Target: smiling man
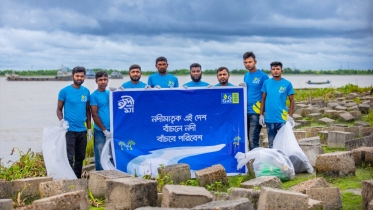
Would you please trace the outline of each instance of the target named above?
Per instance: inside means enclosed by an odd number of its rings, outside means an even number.
[[[142,73],[141,71],[141,67],[139,65],[135,64],[134,64],[129,67],[129,73],[130,81],[123,83],[122,86],[124,88],[144,88],[148,85],[147,84],[141,81],[140,81]]]
[[[190,74],[192,81],[189,82],[184,84],[183,86],[186,87],[200,87],[209,86],[209,83],[202,81],[201,82],[202,76],[202,68],[200,64],[198,63],[194,63],[190,65]]]
[[[166,58],[162,56],[156,59],[156,62],[155,67],[157,68],[158,72],[149,76],[148,79],[148,85],[150,85],[153,89],[154,87],[161,88],[175,88],[179,86],[178,79],[174,75],[170,74],[167,73],[168,63]]]

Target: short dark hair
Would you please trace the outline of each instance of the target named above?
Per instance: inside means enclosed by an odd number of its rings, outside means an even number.
[[[229,75],[229,69],[226,67],[220,67],[217,69],[217,73],[221,71],[226,70]]]
[[[86,71],[85,67],[79,66],[77,66],[73,68],[72,71],[72,75],[76,74],[75,73],[81,72],[85,73],[83,74],[86,75]]]
[[[156,64],[160,61],[166,61],[164,62],[168,63],[167,60],[167,58],[163,56],[161,56],[156,59]]]
[[[192,67],[198,67],[202,69],[201,65],[198,63],[193,63],[190,65],[190,69],[191,71]]]
[[[141,72],[141,68],[138,64],[134,64],[129,67],[129,71],[131,71],[133,69],[139,69]]]
[[[274,63],[273,61],[270,65],[272,69],[272,66],[280,66],[282,70],[283,64],[282,63],[278,61],[274,61]]]
[[[250,57],[252,57],[255,61],[256,57],[255,54],[251,51],[247,51],[249,52],[245,52],[243,55],[243,58],[244,60]]]
[[[98,78],[103,77],[108,77],[108,75],[106,71],[99,71],[97,72],[96,72],[95,76],[96,82]]]

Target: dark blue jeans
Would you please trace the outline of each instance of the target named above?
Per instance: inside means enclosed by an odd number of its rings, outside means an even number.
[[[259,123],[259,116],[261,115],[255,114],[247,114],[247,128],[249,144],[250,150],[254,150],[252,149],[259,147],[259,137],[262,126]]]
[[[266,125],[268,136],[268,140],[269,148],[272,148],[273,147],[273,143],[275,136],[276,136],[279,129],[287,123],[285,122],[281,122],[283,123],[266,123]]]
[[[85,158],[87,141],[87,131],[79,132],[67,131],[66,134],[66,140],[67,152],[68,160],[72,168],[78,179],[81,178],[83,163],[83,162]]]
[[[101,130],[94,129],[94,147],[95,165],[96,171],[104,170],[103,169],[101,165],[100,158],[102,151],[103,148],[106,141],[106,138],[104,134]]]

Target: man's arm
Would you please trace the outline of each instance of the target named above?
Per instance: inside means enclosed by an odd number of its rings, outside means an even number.
[[[95,124],[103,131],[107,130],[104,126],[98,114],[98,107],[96,106],[91,106],[92,117],[93,119]]]
[[[60,122],[63,118],[63,112],[62,112],[64,105],[64,101],[58,100],[57,109],[56,111],[57,115],[57,116]]]
[[[263,92],[262,95],[261,105],[260,110],[260,115],[263,115],[265,106],[266,97],[266,93]]]
[[[294,107],[295,106],[294,99],[294,95],[289,95],[290,104],[289,111],[289,116],[292,117],[293,117]]]
[[[87,120],[86,118],[87,129],[91,129],[91,112],[89,100],[86,104],[86,116]]]

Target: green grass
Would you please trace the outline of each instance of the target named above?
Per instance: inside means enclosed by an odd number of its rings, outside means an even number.
[[[362,196],[354,194],[354,193],[349,192],[346,192],[342,193],[342,206],[343,210],[357,210],[362,209]]]
[[[300,174],[296,174],[295,178],[292,180],[287,181],[282,183],[282,186],[284,190],[287,190],[291,188],[291,187],[306,181],[311,179],[316,178],[315,173],[311,174],[307,173],[298,173]]]
[[[343,151],[347,151],[347,149],[345,148],[329,148],[326,146],[321,147],[323,148],[325,154],[326,153],[336,152]]]
[[[364,180],[368,180],[373,179],[373,172],[372,168],[365,168],[359,167],[357,168],[356,169],[355,176],[337,177],[324,177],[327,181],[329,183],[336,187],[340,188],[341,190],[354,189],[363,187],[361,182]]]

